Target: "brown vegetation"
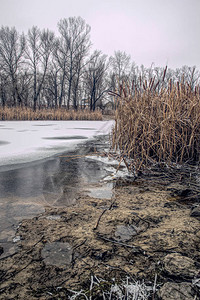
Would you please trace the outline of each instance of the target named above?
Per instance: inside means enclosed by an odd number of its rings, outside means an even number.
[[[102,113],[99,111],[91,112],[88,110],[82,110],[74,111],[76,110],[56,109],[39,109],[35,111],[34,111],[30,108],[25,108],[17,107],[19,108],[12,107],[14,108],[9,108],[5,107],[4,109],[0,107],[0,120],[102,120]]]
[[[167,85],[162,84],[158,89],[156,83],[155,85],[152,79],[148,85],[146,81],[140,88],[132,90],[127,85],[122,87],[120,92],[116,95],[118,103],[118,108],[116,112],[116,122],[113,134],[113,147],[119,150],[124,160],[131,159],[129,166],[136,172],[155,163],[166,163],[169,165],[172,163],[182,164],[183,163],[195,163],[199,161],[200,155],[200,91],[198,86],[192,90],[190,85],[186,83],[173,83],[170,80]]]
[[[73,206],[63,207],[55,207],[47,206],[44,213],[32,219],[23,220],[17,229],[16,236],[21,237],[17,243],[19,248],[14,254],[0,259],[0,299],[89,299],[121,299],[108,297],[103,298],[104,292],[106,296],[112,284],[120,284],[122,279],[127,276],[135,282],[145,283],[154,288],[149,297],[137,298],[129,297],[125,299],[150,299],[155,300],[186,299],[190,300],[199,299],[198,282],[195,287],[195,279],[199,269],[200,255],[199,242],[200,234],[198,217],[192,216],[191,206],[196,205],[198,200],[196,192],[190,188],[195,185],[196,179],[195,175],[190,178],[190,171],[181,178],[177,175],[175,185],[167,168],[162,174],[154,168],[154,175],[141,177],[129,185],[123,180],[117,181],[112,200],[94,198],[81,194],[77,195],[77,201]],[[75,291],[81,291],[88,297],[75,296]],[[95,278],[102,278],[101,285],[97,284]],[[90,281],[90,277],[94,277],[94,287]],[[156,297],[159,289],[162,297]],[[75,298],[69,298],[73,294]],[[64,252],[63,247],[67,247]]]

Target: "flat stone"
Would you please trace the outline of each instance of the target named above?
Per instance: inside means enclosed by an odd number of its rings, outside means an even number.
[[[72,259],[72,255],[73,251],[71,245],[68,243],[56,242],[52,242],[54,243],[50,243],[46,244],[41,253],[42,257],[43,258],[46,265],[53,265],[58,267],[62,267],[64,268],[71,263]]]
[[[129,225],[128,226],[122,225],[118,225],[116,228],[115,235],[116,239],[122,242],[124,242],[129,241],[135,234],[136,236],[139,231],[139,228],[135,227],[137,226]]]
[[[183,277],[190,278],[194,278],[198,273],[198,272],[197,268],[196,268],[193,260],[187,257],[181,255],[177,253],[171,253],[173,254],[168,254],[164,259],[164,268],[167,273],[172,276]]]
[[[159,297],[159,299],[164,300],[186,300],[194,300],[194,291],[191,284],[186,282],[179,283],[167,282],[161,288],[158,293]]]

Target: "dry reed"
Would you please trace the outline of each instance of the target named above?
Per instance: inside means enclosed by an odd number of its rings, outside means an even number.
[[[115,127],[113,131],[113,148],[120,150],[121,155],[128,163],[129,168],[137,174],[138,171],[157,163],[163,163],[170,165],[174,163],[178,164],[187,163],[199,163],[200,154],[200,97],[199,86],[192,90],[188,84],[172,83],[171,80],[166,88],[162,87],[158,92],[155,85],[154,88],[151,80],[149,85],[145,84],[142,90],[136,89],[133,96],[128,86],[123,86],[120,91],[116,96],[118,103],[118,107],[116,113],[116,120]]]
[[[99,111],[92,112],[88,110],[78,110],[78,111],[62,109],[39,109],[35,111],[34,111],[30,108],[26,108],[16,107],[10,108],[6,107],[4,108],[0,108],[0,120],[102,120],[102,113]]]

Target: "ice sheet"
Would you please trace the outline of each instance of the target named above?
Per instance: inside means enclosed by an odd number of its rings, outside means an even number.
[[[110,132],[114,123],[113,121],[0,121],[0,166],[24,163],[46,158],[69,150],[73,150],[78,144],[83,142],[88,139],[92,139],[100,135],[105,135]]]

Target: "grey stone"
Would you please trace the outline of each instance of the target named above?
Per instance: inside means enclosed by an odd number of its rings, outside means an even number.
[[[168,282],[164,284],[159,291],[158,294],[161,300],[187,300],[194,300],[194,291],[191,284],[186,282],[178,283]]]
[[[137,226],[129,225],[127,226],[123,225],[119,225],[116,227],[115,236],[119,241],[124,242],[128,241],[135,235],[139,232],[139,228],[135,227]]]
[[[166,272],[170,275],[180,277],[193,278],[198,274],[198,270],[196,268],[193,260],[187,257],[181,255],[177,253],[171,253],[173,254],[168,254],[164,259],[164,268]]]
[[[68,243],[56,242],[52,242],[54,243],[50,243],[46,244],[41,253],[42,257],[43,258],[46,265],[53,265],[58,267],[62,267],[64,268],[71,263],[72,259],[72,255],[73,251],[71,245]]]

